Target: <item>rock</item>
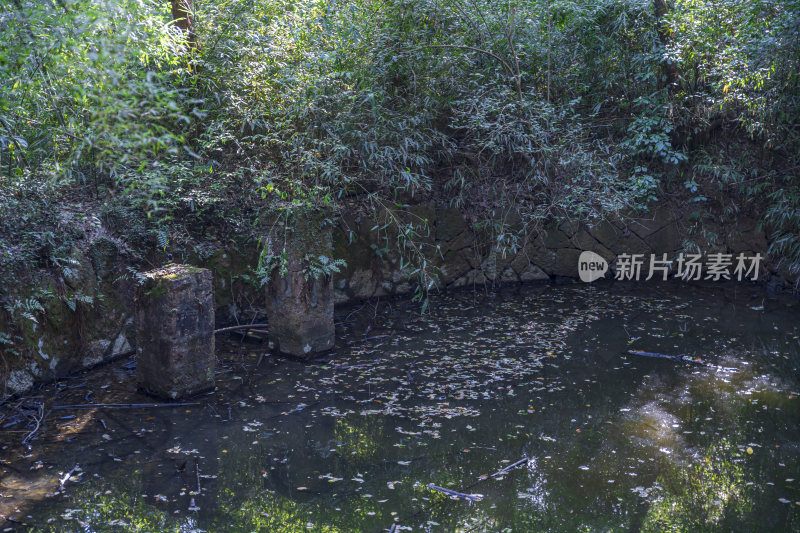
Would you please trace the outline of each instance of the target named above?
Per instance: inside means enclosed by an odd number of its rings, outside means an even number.
[[[135,318],[137,349],[136,374],[138,386],[147,392],[164,398],[175,399],[210,390],[214,388],[215,355],[214,329],[215,307],[211,271],[184,265],[170,265],[144,274],[144,282],[137,288],[135,298]]]
[[[91,261],[88,260],[83,252],[75,246],[71,251],[67,267],[62,268],[63,277],[65,282],[69,287],[82,295],[92,297],[94,296],[96,280],[95,273],[92,267]]]
[[[13,394],[25,392],[33,386],[34,382],[33,376],[28,372],[24,370],[14,370],[9,373],[9,375],[5,385],[9,393]]]
[[[415,228],[422,230],[423,234],[428,232],[423,229],[426,227],[430,228],[434,223],[436,219],[436,210],[433,204],[428,202],[418,204],[409,206],[406,211],[402,219],[407,223],[413,224]]]
[[[587,229],[581,228],[572,236],[571,241],[575,247],[582,251],[591,251],[596,253],[602,257],[607,261],[612,261],[615,256],[612,252],[593,237]]]
[[[407,282],[403,282],[395,287],[395,294],[406,294],[412,291],[412,285]]]
[[[554,249],[572,246],[568,236],[559,229],[551,227],[551,228],[544,230],[542,234],[540,234],[536,242],[543,247],[549,249]]]
[[[568,277],[578,277],[578,264],[580,253],[578,249],[561,248],[556,251],[556,259],[551,269],[553,275]]]
[[[467,230],[462,232],[455,237],[447,243],[446,248],[444,245],[443,248],[448,251],[458,251],[469,247],[473,245],[475,241],[475,237],[473,233]]]
[[[495,280],[497,277],[497,257],[496,253],[490,253],[484,260],[481,264],[481,270],[483,274],[487,280]]]
[[[385,296],[392,293],[393,285],[390,281],[382,281],[377,287],[373,295],[375,297]]]
[[[671,253],[681,248],[682,243],[678,229],[677,223],[671,222],[647,237],[647,243],[657,255],[665,253]]]
[[[88,368],[96,365],[103,361],[110,351],[111,343],[108,339],[99,339],[90,342],[87,347],[86,353],[81,362],[82,366]]]
[[[495,253],[495,258],[496,268],[499,270],[503,270],[510,265],[516,256],[516,254],[519,250],[512,252],[511,249],[505,249],[503,250],[497,250]]]
[[[618,228],[608,220],[602,220],[588,225],[586,229],[590,235],[602,245],[608,249],[612,249],[613,245],[620,237],[622,233],[620,229]]]
[[[483,285],[487,281],[483,272],[479,270],[471,270],[466,276],[466,285]]]
[[[445,285],[449,285],[457,279],[467,273],[471,268],[469,263],[463,253],[459,252],[448,252],[445,256],[445,260],[440,270],[442,280]]]
[[[467,248],[462,252],[468,261],[471,268],[475,269],[480,268],[484,258],[483,259],[476,249],[472,248]]]
[[[767,241],[763,231],[754,228],[740,232],[730,232],[727,237],[728,247],[732,253],[750,252],[751,253],[760,253],[764,256],[768,247]]]
[[[458,288],[463,287],[470,285],[482,285],[486,283],[486,279],[482,271],[476,269],[470,271],[465,275],[459,278],[453,282],[450,286],[454,288]]]
[[[531,262],[539,267],[548,274],[552,275],[555,274],[554,269],[556,263],[557,257],[556,251],[537,247],[533,247],[531,255]],[[576,273],[577,271],[577,265],[576,267]]]
[[[467,276],[462,276],[453,282],[450,286],[453,288],[460,288],[466,286],[467,282]]]
[[[111,352],[112,356],[120,354],[131,351],[132,347],[126,336],[122,333],[115,339]]]
[[[119,253],[119,247],[115,241],[105,236],[100,236],[92,242],[89,253],[92,265],[96,275],[100,278],[105,280],[110,277],[114,271],[117,264]]]
[[[546,280],[549,280],[550,278],[542,269],[535,265],[529,264],[519,275],[520,281],[526,282]]]
[[[503,272],[499,280],[504,283],[511,283],[519,281],[519,279],[517,275],[511,267],[507,267]]]
[[[660,206],[656,206],[653,210],[651,216],[638,217],[627,221],[626,226],[636,234],[640,238],[649,242],[649,237],[674,221],[674,216],[668,208]]]
[[[621,254],[643,254],[648,257],[652,250],[649,245],[633,232],[626,228],[623,228],[618,238],[609,248],[614,255],[618,256]]]
[[[347,293],[342,290],[334,289],[334,304],[342,304],[346,303],[350,301],[350,297]]]
[[[81,362],[83,367],[92,367],[116,355],[131,351],[132,347],[124,333],[120,333],[113,342],[107,339],[97,339],[88,343],[86,352]]]
[[[531,263],[532,258],[535,248],[532,243],[528,243],[522,247],[512,259],[510,265],[518,275]]]
[[[374,279],[372,270],[362,269],[358,269],[353,272],[349,284],[350,290],[354,298],[358,300],[364,300],[373,296],[376,290],[377,283]]]
[[[406,282],[410,279],[410,274],[411,270],[407,267],[401,269],[396,269],[392,271],[391,278],[392,283],[397,284],[401,283]]]
[[[455,238],[467,230],[467,224],[462,214],[459,209],[452,207],[436,208],[436,240],[448,242],[455,240]]]
[[[234,294],[234,289],[232,282],[232,274],[234,269],[234,265],[230,254],[224,248],[221,244],[214,243],[214,251],[203,263],[204,266],[211,269],[214,286],[214,291],[217,310],[215,316],[217,320],[234,320],[238,315],[238,306]]]
[[[558,227],[558,230],[562,233],[568,238],[572,237],[580,230],[581,226],[578,220],[568,219],[562,222]]]

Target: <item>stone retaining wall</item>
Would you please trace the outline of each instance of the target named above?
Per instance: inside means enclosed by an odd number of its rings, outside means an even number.
[[[685,222],[687,212],[678,208],[658,207],[650,214],[621,221],[607,220],[586,224],[568,222],[543,228],[518,242],[516,252],[498,253],[489,237],[473,230],[458,209],[425,204],[414,207],[419,219],[428,219],[428,237],[422,241],[432,271],[438,270],[437,287],[444,288],[505,284],[578,277],[578,258],[582,251],[593,251],[609,261],[611,271],[615,270],[617,256],[621,254],[667,254],[672,257],[687,249],[687,241],[691,240],[702,253],[765,253],[769,243],[757,220],[744,218],[727,221],[718,219],[713,225],[717,238],[691,234]],[[348,268],[334,279],[335,297],[338,304],[384,296],[406,294],[414,289],[413,279],[399,267],[400,261],[397,256],[375,252],[385,243],[386,234],[374,229],[374,219],[345,218],[335,237],[335,256],[347,260]],[[771,278],[780,280],[781,274],[775,265],[766,263],[759,279]],[[511,229],[519,229],[519,223],[512,224]],[[351,242],[351,232],[358,236]]]
[[[687,240],[693,240],[701,252],[765,253],[769,243],[757,220],[743,217],[702,222],[704,227],[713,230],[706,235],[691,235],[689,208],[658,206],[650,214],[621,221],[603,221],[592,224],[564,223],[543,228],[519,241],[516,253],[497,253],[489,234],[474,230],[457,208],[420,203],[401,216],[428,221],[421,244],[431,272],[436,272],[435,284],[441,289],[497,285],[576,277],[580,252],[590,249],[606,259],[614,270],[616,256],[623,253],[670,254],[686,249]],[[5,348],[0,368],[0,395],[24,391],[37,382],[49,380],[131,351],[136,344],[133,329],[133,289],[135,281],[126,270],[124,244],[101,230],[73,253],[74,263],[61,281],[41,272],[35,287],[64,297],[49,299],[41,323],[25,321],[22,346],[13,353]],[[377,297],[409,294],[415,290],[415,279],[409,277],[409,267],[400,269],[401,258],[390,251],[395,235],[380,229],[372,218],[346,214],[334,232],[334,257],[347,260],[347,268],[333,279],[335,303],[339,305]],[[230,321],[241,310],[242,301],[264,308],[264,289],[243,281],[257,261],[257,249],[245,256],[219,246],[217,252],[205,260],[181,257],[181,261],[212,269],[218,326]],[[765,262],[760,278],[776,287],[797,285],[777,264]],[[92,303],[79,303],[71,310],[68,297],[78,294],[92,297]],[[22,298],[31,287],[17,287]],[[2,317],[0,313],[0,331],[7,331]],[[511,228],[520,228],[519,220]]]

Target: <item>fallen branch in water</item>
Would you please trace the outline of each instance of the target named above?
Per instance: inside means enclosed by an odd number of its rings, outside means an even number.
[[[476,481],[472,484],[464,488],[463,490],[467,490],[490,478],[498,477],[507,473],[512,470],[521,466],[529,462],[529,458],[525,457],[516,462],[511,464],[496,472],[492,474],[488,475],[483,475]]]
[[[299,412],[304,410],[315,406],[321,403],[321,401],[317,401],[310,404],[300,404],[292,410],[286,411],[280,413],[266,418],[266,420],[269,420]]]
[[[51,410],[81,409],[98,408],[96,409],[107,408],[132,408],[164,408],[186,406],[194,406],[201,404],[198,402],[185,402],[183,403],[136,403],[122,404],[118,403],[100,404],[82,404],[64,405],[52,406]]]
[[[483,499],[483,495],[479,494],[469,494],[456,491],[435,485],[431,483],[426,486],[430,489],[441,492],[448,495],[452,498],[457,499],[462,499],[467,500],[471,502],[475,501],[479,501]]]
[[[22,445],[29,446],[30,441],[39,430],[40,426],[45,414],[44,407],[44,403],[38,403],[37,408],[38,412],[38,416],[34,415],[27,415],[35,421],[35,426],[33,430],[22,440]]]
[[[4,422],[4,421],[14,413],[18,411],[19,407],[25,402],[25,398],[22,398],[17,401],[15,405],[11,406],[7,412],[0,419],[0,423]]]
[[[636,350],[628,350],[628,354],[656,358],[661,358],[681,361],[704,366],[711,366],[699,358],[694,358],[684,355],[672,355]]]
[[[512,470],[529,462],[529,458],[525,457],[518,461],[490,475],[493,477],[499,476],[507,473]]]
[[[332,368],[339,370],[347,370],[351,369],[367,367],[372,366],[378,364],[378,360],[374,362],[360,364],[348,365],[333,365]]]
[[[268,328],[268,324],[250,324],[248,325],[240,325],[227,327],[218,329],[214,331],[215,334],[239,330],[244,330],[242,329],[248,330],[258,328]]]
[[[72,476],[76,471],[80,471],[81,470],[79,466],[80,465],[76,465],[60,479],[59,477],[59,489],[63,489],[66,483]]]
[[[712,364],[705,361],[698,357],[693,357],[685,355],[670,355],[652,352],[648,352],[639,350],[628,350],[628,354],[635,355],[656,358],[661,358],[679,361],[730,372],[735,372],[739,369],[730,367],[724,367]]]

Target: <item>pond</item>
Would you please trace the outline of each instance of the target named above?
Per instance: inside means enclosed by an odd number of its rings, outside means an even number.
[[[51,409],[54,405],[155,401],[136,392],[131,361],[120,361],[35,391],[47,407],[45,423],[28,447],[21,446],[25,422],[3,428],[0,473],[0,514],[12,518],[0,527],[22,531],[317,531],[341,532],[418,531],[800,531],[800,307],[797,300],[769,298],[758,286],[618,284],[602,285],[533,285],[495,292],[471,291],[433,296],[424,315],[418,304],[393,301],[337,311],[337,349],[326,359],[310,363],[263,355],[263,344],[219,337],[218,391],[198,398],[199,405],[148,409]],[[701,358],[705,364],[631,354],[630,349]],[[453,499],[428,484],[473,495],[472,499]]]

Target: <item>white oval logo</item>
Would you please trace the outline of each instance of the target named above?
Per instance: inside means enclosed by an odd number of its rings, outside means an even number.
[[[583,251],[579,257],[578,272],[581,280],[588,283],[594,281],[603,277],[608,270],[608,263],[603,257],[596,253],[591,251]]]

